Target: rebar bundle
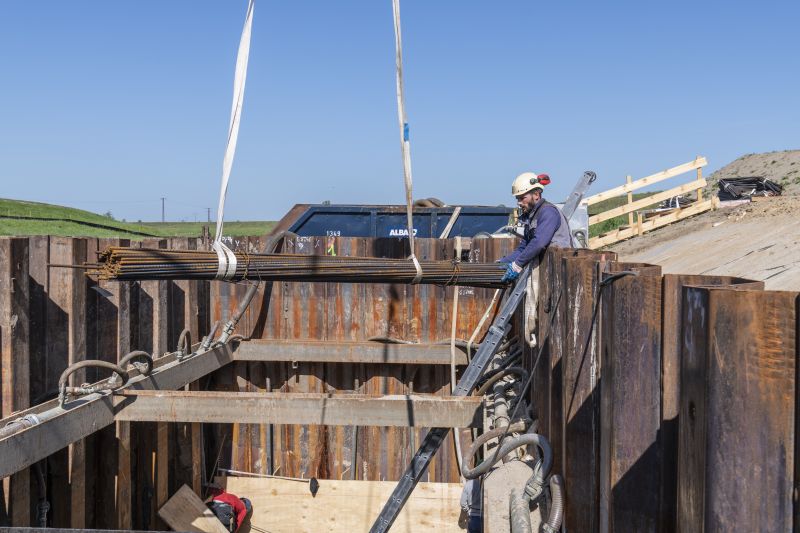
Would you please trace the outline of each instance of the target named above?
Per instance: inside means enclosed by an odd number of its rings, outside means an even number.
[[[348,282],[363,283],[412,283],[418,273],[410,260],[363,257],[321,256],[286,254],[258,254],[236,253],[236,271],[231,281],[253,280],[260,281]],[[219,266],[217,254],[212,251],[177,250],[113,247],[103,252],[99,257],[99,262],[89,273],[105,280],[129,281],[162,280],[214,280]],[[424,284],[468,286],[490,288],[502,287],[501,279],[505,270],[494,263],[468,263],[438,260],[440,261],[419,261],[422,272],[419,283]]]

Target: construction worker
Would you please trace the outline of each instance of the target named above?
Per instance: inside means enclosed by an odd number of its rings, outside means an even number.
[[[561,247],[572,247],[572,239],[568,221],[557,207],[542,198],[544,187],[551,182],[548,175],[531,172],[525,172],[516,177],[512,185],[512,193],[515,197],[520,211],[518,225],[521,232],[522,241],[515,251],[498,261],[505,264],[506,271],[502,279],[503,282],[514,282],[525,267],[534,260],[538,260],[542,252],[551,244]]]

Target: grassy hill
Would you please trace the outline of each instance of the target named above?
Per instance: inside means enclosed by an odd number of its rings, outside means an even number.
[[[215,229],[214,224],[192,223],[130,223],[118,221],[110,217],[78,209],[51,204],[5,199],[0,199],[0,236],[11,236],[45,235],[141,239],[157,237],[201,237],[203,225],[208,225],[213,238]],[[269,221],[254,221],[250,222],[225,222],[225,234],[235,236],[263,235],[269,232],[276,222]]]

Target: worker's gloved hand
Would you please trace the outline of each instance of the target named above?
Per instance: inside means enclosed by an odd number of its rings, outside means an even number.
[[[501,281],[503,283],[509,283],[515,281],[519,276],[523,268],[516,264],[516,262],[513,262],[507,265],[506,271]]]

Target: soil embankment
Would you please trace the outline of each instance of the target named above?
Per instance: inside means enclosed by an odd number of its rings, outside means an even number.
[[[753,176],[764,176],[784,186],[784,195],[703,214],[612,246],[622,260],[661,264],[665,273],[675,273],[737,276],[764,281],[767,289],[800,291],[800,150],[788,151],[746,155],[718,170],[709,177],[716,195],[716,181],[721,178]]]

